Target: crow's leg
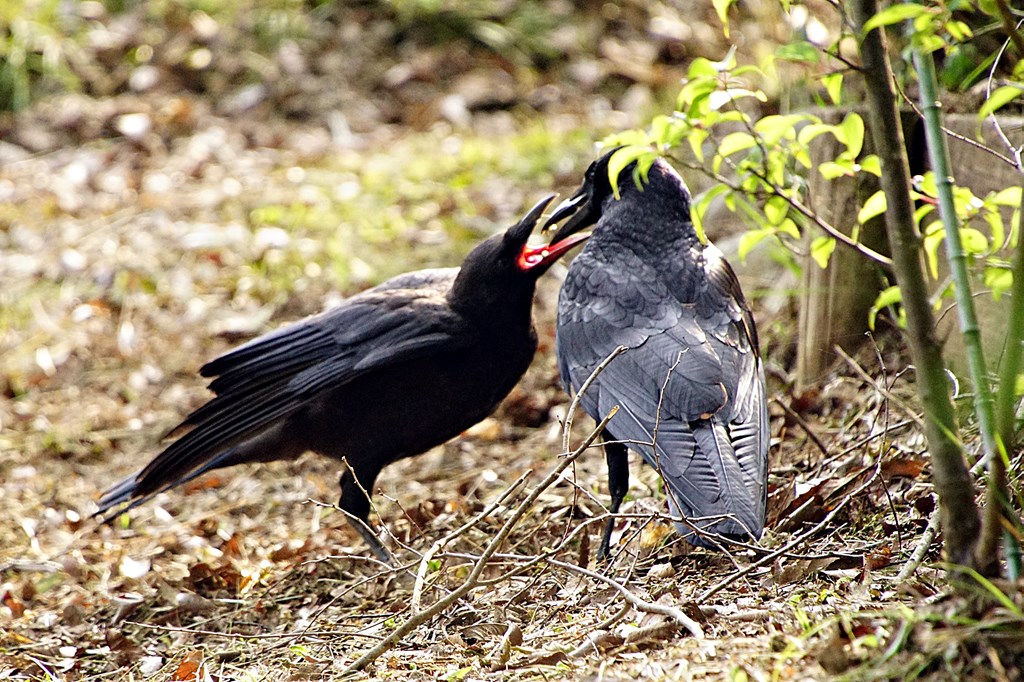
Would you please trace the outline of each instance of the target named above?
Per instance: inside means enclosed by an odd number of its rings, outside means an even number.
[[[606,442],[604,446],[608,470],[609,488],[611,499],[609,510],[612,514],[617,513],[629,489],[628,449],[624,444],[615,442]],[[602,561],[608,561],[610,553],[610,542],[615,523],[615,518],[609,518],[605,526],[597,557]],[[612,438],[606,431],[606,436],[610,439]]]
[[[358,532],[368,545],[372,553],[384,563],[394,566],[394,559],[369,524],[370,496],[380,468],[362,467],[356,472],[351,465],[347,465],[340,479],[341,494],[338,505],[346,514],[347,521]]]

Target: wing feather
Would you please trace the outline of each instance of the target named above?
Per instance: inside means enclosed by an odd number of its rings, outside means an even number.
[[[677,503],[672,506],[688,517],[729,516],[728,520],[710,523],[707,528],[731,535],[759,535],[763,527],[768,424],[764,398],[763,374],[747,308],[735,295],[739,285],[727,263],[710,252],[712,273],[703,280],[706,288],[686,299],[692,288],[665,284],[659,273],[621,247],[613,253],[598,251],[593,243],[573,262],[560,296],[557,347],[560,374],[566,387],[575,391],[605,357],[619,344],[629,349],[613,361],[597,379],[591,393],[581,398],[582,408],[599,420],[616,404],[621,410],[610,422],[608,432],[640,453],[649,464],[657,466]]]

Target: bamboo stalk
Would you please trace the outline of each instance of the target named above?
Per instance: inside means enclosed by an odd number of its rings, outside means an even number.
[[[893,85],[892,73],[883,33],[877,29],[864,33],[863,26],[878,10],[878,0],[852,0],[849,4],[857,32],[865,82],[871,133],[882,165],[881,184],[887,199],[885,218],[896,280],[900,288],[909,331],[908,339],[916,368],[917,388],[925,413],[925,432],[933,466],[935,488],[938,494],[946,555],[950,564],[973,566],[975,545],[981,525],[975,500],[973,483],[963,457],[940,346],[934,334],[934,322],[921,262],[922,240],[914,219],[914,208],[911,200],[909,166]]]

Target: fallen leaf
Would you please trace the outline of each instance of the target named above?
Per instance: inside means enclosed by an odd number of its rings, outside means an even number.
[[[194,650],[186,654],[171,677],[171,682],[189,682],[209,679],[205,670],[202,652],[198,650]]]
[[[919,476],[927,465],[926,461],[922,459],[902,458],[896,458],[882,462],[881,469],[882,476],[887,479],[898,477],[915,478]]]

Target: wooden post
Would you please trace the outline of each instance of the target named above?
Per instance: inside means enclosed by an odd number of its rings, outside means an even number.
[[[799,394],[818,382],[831,367],[836,357],[834,349],[837,345],[847,352],[853,352],[865,339],[868,312],[882,289],[883,282],[876,264],[842,245],[837,245],[827,268],[823,269],[809,256],[811,240],[823,234],[812,227],[804,237],[803,274],[799,296],[796,390]],[[812,167],[809,178],[808,199],[810,207],[828,223],[846,235],[851,235],[856,231],[859,206],[879,188],[874,177],[863,173],[826,181],[817,170],[819,164],[835,157],[846,148],[830,135],[822,135],[813,140],[811,149]],[[879,252],[888,253],[883,221],[877,217],[859,229],[859,241]],[[837,125],[848,111],[831,109],[819,112],[823,122]],[[871,153],[866,143],[864,154]]]
[[[804,259],[799,304],[796,387],[798,393],[814,385],[827,373],[835,357],[835,345],[851,353],[865,339],[868,312],[881,289],[882,281],[877,265],[838,245],[826,270],[819,267],[808,255]],[[859,205],[878,188],[873,178],[861,173],[855,178],[842,177],[827,181],[816,171],[817,164],[834,158],[843,148],[830,135],[821,135],[812,143],[812,169],[809,179],[809,205],[831,225],[849,235],[855,227]],[[969,188],[978,197],[1020,183],[1014,168],[976,145],[951,136],[949,143],[955,183]],[[993,371],[999,366],[1007,329],[1007,303],[993,301],[978,277],[974,283],[975,299],[987,364]],[[937,333],[944,342],[944,356],[951,369],[960,376],[966,374],[966,360],[952,299],[937,319]],[[980,125],[975,114],[952,114],[945,117],[945,126],[959,135],[1006,154],[1005,145],[991,120]],[[912,173],[924,173],[926,159],[918,116],[909,111],[902,116]],[[861,227],[860,240],[878,252],[888,253],[883,221],[879,218]],[[1002,116],[999,124],[1012,145],[1024,145],[1024,118]],[[819,114],[824,121],[833,124],[841,121],[846,111],[830,110]],[[939,276],[933,287],[936,291],[949,277],[941,248]],[[1010,233],[1012,208],[1002,211],[1006,233]],[[812,228],[804,240],[808,252],[811,240],[822,233]]]

